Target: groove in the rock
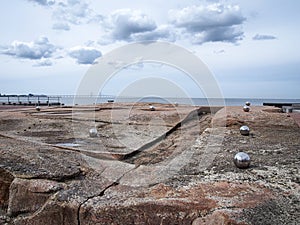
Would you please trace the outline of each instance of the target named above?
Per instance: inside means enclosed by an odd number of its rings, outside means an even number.
[[[166,132],[160,136],[153,140],[145,144],[138,149],[130,153],[124,155],[119,159],[125,161],[132,158],[136,156],[140,153],[158,144],[176,131],[180,128],[185,124],[191,120],[195,119],[196,118],[200,118],[203,112],[210,112],[210,108],[204,107],[203,108],[199,108],[192,111],[182,120],[180,121],[170,129]]]

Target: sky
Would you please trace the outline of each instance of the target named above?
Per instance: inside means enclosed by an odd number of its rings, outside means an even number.
[[[107,1],[75,0],[11,0],[1,4],[0,23],[1,30],[0,41],[0,94],[23,94],[72,95],[76,93],[81,81],[90,68],[112,51],[128,44],[146,41],[161,41],[171,43],[189,51],[205,63],[214,76],[224,97],[245,98],[287,98],[300,99],[300,47],[299,43],[300,37],[300,0],[258,0],[246,1],[238,0],[197,0],[147,1],[113,0]],[[146,62],[120,69],[107,83],[100,93],[117,95],[128,87],[137,86],[133,94],[143,95],[141,80],[148,82],[151,76],[156,83],[158,77],[180,86],[190,97],[203,97],[201,91],[185,73],[167,65]]]

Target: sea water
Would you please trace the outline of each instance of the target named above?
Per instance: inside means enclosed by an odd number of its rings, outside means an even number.
[[[174,103],[191,105],[208,106],[224,106],[222,105],[231,106],[237,106],[244,105],[248,101],[255,106],[261,106],[265,103],[300,103],[300,99],[268,99],[260,98],[262,99],[254,98],[223,98],[225,99],[213,98],[208,99],[206,98],[173,98],[151,97],[140,97],[142,98],[134,97],[117,97],[109,96],[102,97],[92,96],[86,97],[88,96],[71,96],[65,97],[61,96],[61,103],[68,106],[77,105],[87,105],[105,103],[109,101],[120,102],[134,102],[157,103],[163,103],[176,104]]]

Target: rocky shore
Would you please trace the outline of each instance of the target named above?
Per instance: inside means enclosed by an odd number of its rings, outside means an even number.
[[[252,224],[300,224],[300,174],[300,129],[297,123],[299,117],[280,112],[277,108],[255,106],[248,112],[244,112],[242,107],[199,107],[182,105],[154,104],[155,110],[149,109],[149,104],[141,103],[132,104],[118,103],[109,103],[99,105],[79,107],[43,107],[38,111],[32,107],[10,106],[0,106],[0,224],[33,225],[138,224],[190,224],[194,225],[211,224],[237,224],[241,225]],[[246,169],[238,169],[233,162],[234,155],[239,151],[247,152],[251,158],[251,166]],[[250,135],[246,136],[241,135],[239,129],[243,125],[250,126]],[[94,127],[98,133],[93,137],[88,132]]]

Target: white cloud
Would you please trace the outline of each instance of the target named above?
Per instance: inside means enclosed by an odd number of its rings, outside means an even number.
[[[271,35],[265,35],[257,34],[251,39],[256,40],[272,40],[277,39],[275,36]]]
[[[145,32],[149,32],[154,31],[157,27],[155,21],[147,15],[142,12],[138,10],[124,9],[120,9],[115,11],[105,20],[103,24],[110,34],[107,38],[111,38],[114,40],[118,40],[131,41],[133,35],[137,34],[141,34]]]
[[[49,59],[43,59],[39,60],[36,64],[32,65],[35,67],[41,67],[52,66],[53,64],[51,60]]]
[[[63,23],[65,22],[61,23],[57,23],[53,24],[52,28],[55,30],[63,30],[67,31],[70,30],[70,25],[69,27],[68,23]]]
[[[103,17],[92,10],[87,2],[83,0],[70,0],[63,2],[59,2],[59,3],[55,5],[54,10],[52,16],[58,23],[71,24],[77,25],[84,24],[92,22],[97,22],[101,21]]]
[[[27,0],[33,2],[46,7],[52,10],[52,15],[54,22],[53,29],[60,30],[70,30],[70,24],[76,25],[85,24],[92,22],[96,22],[97,23],[103,19],[103,16],[98,14],[90,8],[89,4],[84,0],[62,0],[58,1],[50,0]]]
[[[32,42],[13,41],[9,46],[3,46],[1,53],[7,55],[13,56],[19,58],[29,59],[34,60],[52,57],[53,53],[57,51],[58,47],[50,43],[47,37],[43,36]]]
[[[218,41],[231,42],[235,43],[237,41],[243,39],[243,33],[240,26],[245,20],[238,5],[225,5],[218,3],[205,6],[193,6],[187,7],[181,10],[169,10],[169,19],[172,24],[178,28],[182,29],[189,34],[193,41],[191,42],[201,44],[205,42],[214,42]]]
[[[91,47],[78,46],[71,48],[69,51],[69,56],[76,59],[78,64],[93,64],[97,58],[98,58],[103,55],[102,54],[99,50],[96,49]]]

